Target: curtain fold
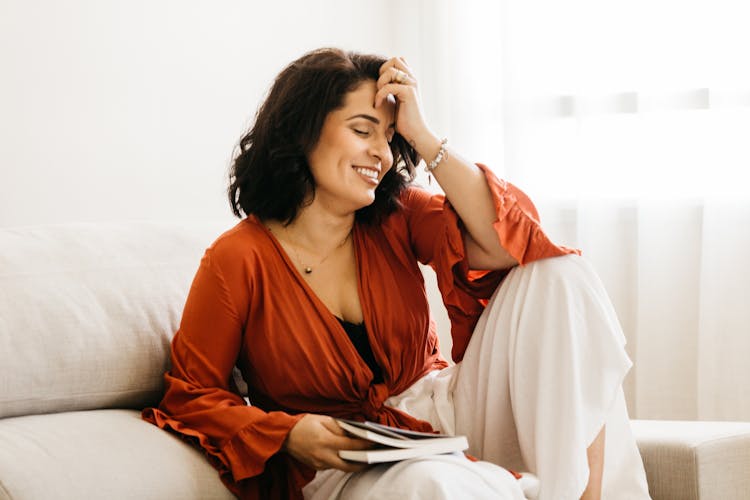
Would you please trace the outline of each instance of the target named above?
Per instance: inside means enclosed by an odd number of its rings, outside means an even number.
[[[546,202],[539,207],[544,226],[554,237],[581,247],[597,269],[612,299],[628,340],[627,349],[635,364],[625,383],[631,415],[641,418],[719,420],[750,420],[750,307],[750,209],[750,199],[711,199],[673,200],[637,199],[623,200],[583,199],[567,202]]]
[[[582,248],[599,272],[613,300],[628,341],[627,349],[635,364],[624,385],[632,417],[645,418],[723,420],[750,420],[750,195],[750,66],[740,63],[750,42],[750,32],[743,27],[750,10],[743,2],[648,2],[640,0],[617,5],[586,0],[566,2],[507,0],[492,2],[420,1],[415,68],[424,82],[423,97],[430,124],[467,158],[492,164],[497,173],[523,188],[539,206],[543,225],[559,243]],[[415,28],[402,19],[394,25],[399,34]]]

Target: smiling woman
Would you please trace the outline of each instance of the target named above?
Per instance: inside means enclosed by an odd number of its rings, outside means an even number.
[[[395,102],[388,102],[376,109],[374,105],[377,88],[374,81],[365,81],[346,95],[343,107],[329,113],[324,122],[318,142],[308,154],[310,170],[315,180],[315,202],[327,204],[341,204],[341,209],[346,213],[352,213],[375,202],[375,190],[393,166],[393,155],[390,144],[394,133]],[[350,201],[347,207],[346,199]]]
[[[166,391],[159,407],[143,410],[144,419],[194,440],[207,453],[231,491],[242,498],[344,499],[349,498],[523,499],[594,498],[647,498],[645,475],[629,426],[620,383],[630,366],[615,315],[598,278],[577,251],[552,244],[540,227],[534,205],[518,188],[497,178],[485,165],[465,161],[430,130],[423,117],[415,75],[405,60],[322,49],[304,55],[281,71],[241,145],[230,174],[229,200],[236,216],[246,218],[217,239],[203,256],[172,344],[172,369],[165,375]],[[348,436],[335,419],[366,420],[419,431],[466,435],[476,462],[461,454],[430,457],[371,467],[342,459],[339,451],[368,448],[369,442]],[[420,263],[433,267],[451,322],[453,367],[441,355],[435,323],[431,318]],[[445,193],[433,195],[413,184],[414,170],[421,157]],[[230,376],[237,366],[248,387],[249,406]],[[529,471],[523,479],[507,469]]]
[[[317,188],[306,158],[317,145],[322,134],[342,125],[345,117],[349,134],[372,140],[378,140],[377,132],[387,133],[392,165],[382,169],[375,202],[361,207],[357,212],[357,220],[372,221],[395,210],[399,194],[414,177],[414,170],[420,159],[417,153],[393,127],[393,104],[389,110],[375,110],[373,98],[366,102],[365,88],[374,87],[383,58],[359,54],[344,57],[336,51],[321,50],[309,54],[285,68],[279,75],[266,100],[256,114],[254,127],[240,140],[240,151],[234,162],[228,194],[235,215],[255,214],[262,219],[289,221],[294,219],[300,206],[310,201]],[[381,131],[380,118],[387,119],[388,129]],[[333,120],[334,113],[338,122],[324,130],[324,124]]]

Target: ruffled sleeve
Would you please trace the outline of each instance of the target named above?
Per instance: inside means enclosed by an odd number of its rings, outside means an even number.
[[[462,359],[475,325],[487,302],[508,271],[469,270],[464,243],[464,228],[457,214],[443,194],[433,195],[421,189],[410,188],[402,199],[407,220],[411,244],[419,261],[432,267],[436,273],[438,285],[452,325],[451,333],[453,342],[452,359],[457,362]],[[496,219],[493,225],[499,241],[505,250],[522,265],[544,258],[580,252],[581,251],[554,244],[540,227],[538,212],[528,196],[515,186],[496,177],[486,165],[476,163],[485,175],[491,194],[496,213]]]
[[[172,342],[171,369],[165,376],[166,392],[158,408],[148,408],[141,413],[144,419],[162,428],[177,432],[200,446],[220,473],[222,480],[240,498],[260,498],[263,491],[287,491],[290,480],[296,478],[302,484],[308,480],[302,477],[311,475],[285,454],[278,454],[288,433],[303,415],[292,415],[282,412],[266,412],[256,407],[249,406],[233,387],[231,376],[242,342],[243,324],[218,264],[209,248],[203,258],[190,290],[179,329]]]

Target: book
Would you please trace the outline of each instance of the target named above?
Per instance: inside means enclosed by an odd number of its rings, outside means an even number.
[[[359,462],[370,463],[393,462],[407,459],[454,452],[460,452],[468,448],[468,442],[466,436],[450,436],[439,434],[427,433],[401,429],[371,422],[360,422],[343,419],[337,419],[338,424],[351,436],[370,441],[377,447],[366,450],[339,450],[338,454],[342,459]]]

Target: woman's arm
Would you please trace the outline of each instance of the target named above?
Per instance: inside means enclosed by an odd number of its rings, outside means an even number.
[[[465,241],[466,255],[470,268],[487,270],[506,269],[520,263],[503,246],[493,225],[497,218],[497,213],[485,175],[477,166],[463,159],[451,150],[446,155],[432,173],[443,189],[447,198],[458,214],[466,229]],[[374,106],[378,107],[390,94],[397,99],[396,129],[428,163],[437,156],[441,143],[426,124],[422,113],[416,78],[403,58],[392,58],[381,66]]]
[[[467,258],[471,269],[506,269],[518,264],[517,260],[509,254],[501,244],[493,224],[497,219],[497,214],[485,175],[479,167],[465,160],[448,148],[442,160],[432,172],[451,204],[458,214],[466,229],[465,242]],[[436,157],[442,141],[426,130],[422,136],[412,139],[412,145],[428,163]]]
[[[281,450],[288,433],[303,416],[279,412],[265,412],[259,408],[247,405],[242,397],[231,389],[229,380],[242,342],[242,322],[235,308],[218,263],[210,248],[205,254],[191,286],[178,330],[172,342],[171,370],[165,375],[165,393],[158,408],[147,408],[141,416],[149,422],[194,438],[213,460],[223,473],[230,473],[235,482],[262,474],[266,461]],[[265,436],[261,441],[257,435]]]

